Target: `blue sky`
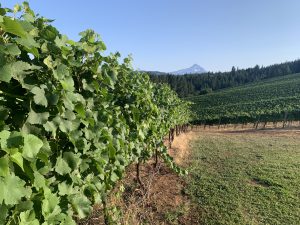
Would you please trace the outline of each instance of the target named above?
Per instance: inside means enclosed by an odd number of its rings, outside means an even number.
[[[135,67],[147,70],[172,71],[188,67],[195,63],[199,64],[209,71],[223,71],[230,70],[232,66],[243,68],[259,65],[268,65],[283,62],[300,58],[300,0],[294,0],[104,0],[83,0],[79,1],[69,0],[29,0],[31,7],[45,17],[55,19],[54,25],[63,33],[74,39],[78,39],[78,33],[90,27],[100,34],[107,46],[109,52],[119,51],[124,57],[129,54],[133,55]],[[8,0],[1,0],[2,6],[11,6],[22,1]]]

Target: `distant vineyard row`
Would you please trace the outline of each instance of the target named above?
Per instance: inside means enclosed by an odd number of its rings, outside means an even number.
[[[261,82],[254,83],[250,85],[228,89],[221,91],[205,95],[192,97],[187,99],[194,103],[192,107],[196,114],[194,123],[207,124],[242,123],[264,121],[273,121],[300,120],[300,73],[291,75],[275,78]]]
[[[168,164],[178,172],[183,172],[174,164],[163,143],[163,139],[173,127],[186,124],[190,117],[189,103],[179,99],[175,93],[166,85],[157,85],[152,83],[147,75],[134,72],[131,68],[129,57],[120,63],[119,52],[105,57],[102,53],[106,47],[97,34],[90,30],[81,33],[81,39],[77,42],[70,40],[51,25],[51,21],[34,13],[25,1],[22,6],[17,4],[14,9],[0,8],[0,224],[45,224],[75,224],[76,218],[84,218],[91,212],[93,204],[102,203],[105,209],[106,196],[123,174],[127,166],[134,162],[138,165],[154,155],[162,157]],[[110,218],[106,217],[107,224]]]

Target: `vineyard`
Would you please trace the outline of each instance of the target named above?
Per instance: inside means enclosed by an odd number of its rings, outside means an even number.
[[[215,125],[233,123],[248,123],[252,122],[257,124],[260,122],[274,122],[283,121],[285,123],[290,120],[300,120],[300,74],[295,74],[262,81],[240,87],[232,88],[204,95],[196,96],[187,99],[193,102],[193,110],[197,113],[195,123]]]
[[[153,84],[147,75],[135,72],[131,67],[129,58],[125,58],[121,64],[120,53],[104,56],[103,51],[107,49],[97,33],[89,29],[80,33],[81,37],[79,41],[70,40],[51,25],[52,21],[35,14],[25,1],[22,5],[16,5],[14,9],[0,8],[0,187],[0,224],[45,224],[74,224],[79,219],[89,215],[95,202],[102,204],[106,215],[106,197],[119,179],[121,179],[127,166],[136,162],[138,174],[139,164],[153,157],[161,157],[168,165],[179,173],[185,173],[174,164],[163,143],[163,138],[171,131],[183,129],[189,121],[191,116],[189,103],[178,98],[176,94],[166,85]],[[106,223],[110,223],[110,217],[105,217]]]

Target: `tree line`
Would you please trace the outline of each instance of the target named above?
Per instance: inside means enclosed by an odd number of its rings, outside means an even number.
[[[221,89],[233,87],[246,84],[253,82],[262,80],[274,77],[277,77],[300,72],[300,60],[294,60],[296,61],[287,62],[279,64],[275,64],[267,67],[256,65],[254,68],[240,69],[233,67],[230,72],[210,72],[199,74],[192,74],[180,76],[169,74],[159,75],[149,72],[151,80],[156,83],[166,83],[170,85],[172,89],[176,91],[180,97],[186,97],[190,96],[206,94],[213,91]]]

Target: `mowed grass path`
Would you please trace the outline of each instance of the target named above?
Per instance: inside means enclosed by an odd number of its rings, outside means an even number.
[[[278,131],[240,132],[209,132],[203,131],[199,132],[199,137],[192,143],[191,170],[187,190],[198,207],[194,214],[198,219],[200,224],[268,224],[273,225],[277,224],[296,225],[300,225],[300,132],[292,131]]]

